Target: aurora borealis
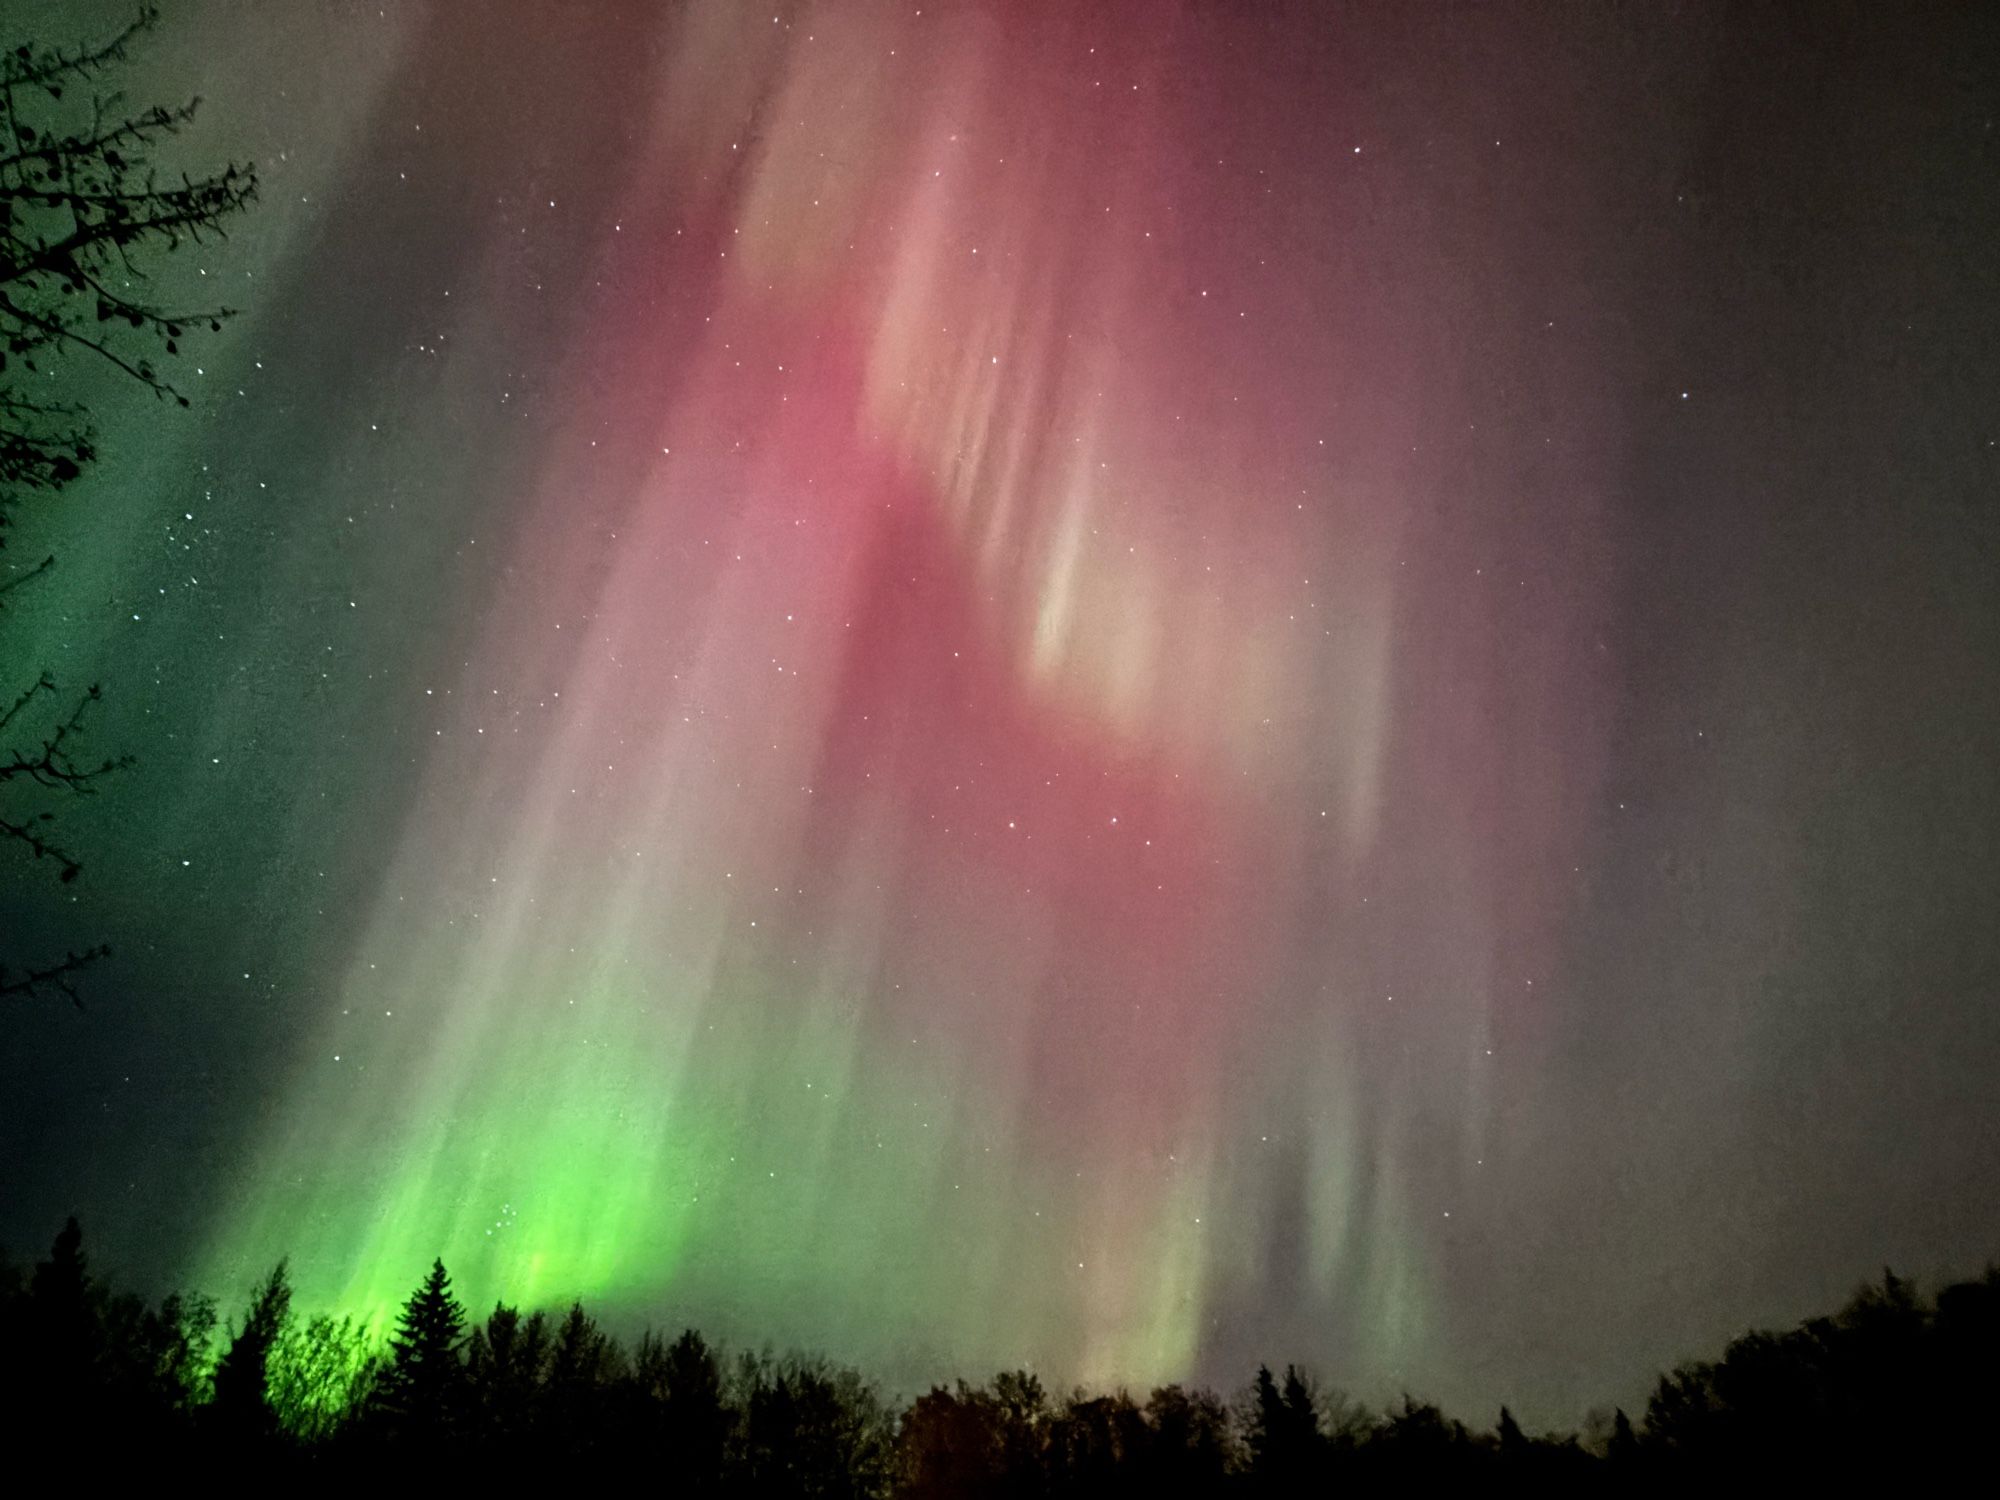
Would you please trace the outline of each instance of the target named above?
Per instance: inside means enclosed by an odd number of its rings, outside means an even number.
[[[1364,1394],[1409,1388],[1560,1416],[1747,1322],[1800,1316],[1880,1268],[1963,1275],[2000,1252],[1998,675],[1999,39],[1992,16],[1646,7],[1117,4],[201,4],[172,7],[140,84],[209,98],[186,152],[257,160],[265,205],[181,272],[223,285],[246,315],[195,353],[194,410],[169,414],[105,383],[102,464],[0,560],[61,553],[61,574],[0,621],[0,660],[106,684],[99,735],[141,764],[74,817],[89,872],[75,891],[0,868],[0,922],[46,942],[111,940],[86,1011],[6,1015],[0,1233],[32,1245],[71,1210],[136,1274],[234,1294],[288,1253],[302,1303],[379,1312],[442,1254],[471,1303],[563,1301],[838,1354],[902,1381],[1030,1363],[1062,1380],[1147,1383],[1299,1358]]]

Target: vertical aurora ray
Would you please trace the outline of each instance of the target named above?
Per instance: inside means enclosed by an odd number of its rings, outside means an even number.
[[[211,1237],[204,1282],[225,1287],[290,1252],[302,1299],[380,1311],[439,1253],[469,1296],[672,1311],[728,1334],[814,1343],[896,1374],[1024,1361],[1082,1380],[1175,1378],[1243,1344],[1335,1340],[1360,1367],[1416,1370],[1437,1357],[1442,1201],[1478,1192],[1494,1013],[1550,953],[1551,882],[1575,836],[1561,796],[1598,775],[1596,592],[1467,582],[1498,530],[1455,508],[1422,440],[1456,400],[1449,277],[1383,288],[1406,233],[1369,162],[1327,148],[1368,127],[1352,103],[1306,123],[1316,149],[1288,152],[1293,116],[1248,107],[1249,65],[1220,63],[1200,12],[1171,7],[839,8],[761,17],[705,6],[665,19],[655,76],[590,266],[565,268],[580,312],[551,361],[558,421],[533,466],[494,478],[483,533],[509,549],[505,577],[435,699],[413,786],[333,1003],[274,1095]],[[1572,473],[1510,526],[1587,551],[1595,514]],[[1339,100],[1343,59],[1279,69],[1268,88]],[[419,395],[400,420],[449,434],[450,402]],[[513,274],[499,241],[459,302]]]

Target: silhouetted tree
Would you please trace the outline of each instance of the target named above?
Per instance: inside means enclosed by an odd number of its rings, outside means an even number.
[[[899,1494],[909,1496],[964,1496],[979,1500],[1043,1495],[1049,1490],[1055,1424],[1042,1383],[1029,1371],[1011,1371],[996,1376],[990,1389],[959,1381],[954,1389],[936,1387],[910,1404],[899,1426],[896,1453]]]
[[[689,1328],[669,1345],[649,1333],[641,1343],[635,1364],[635,1381],[646,1400],[649,1421],[661,1451],[668,1455],[682,1493],[698,1497],[720,1493],[727,1456],[736,1425],[736,1415],[725,1400],[720,1363],[701,1335]]]
[[[1719,1361],[1687,1362],[1661,1377],[1654,1390],[1638,1445],[1649,1465],[1685,1476],[1789,1474],[1838,1468],[1846,1476],[1904,1470],[1919,1458],[1932,1462],[1963,1439],[1964,1427],[1938,1419],[1951,1402],[1942,1385],[1946,1344],[1910,1283],[1886,1271],[1880,1284],[1862,1287],[1841,1311],[1781,1333],[1754,1331],[1732,1340]],[[1912,1449],[1910,1433],[1929,1434],[1922,1447]]]
[[[1431,1479],[1463,1477],[1474,1471],[1485,1455],[1462,1424],[1445,1416],[1434,1404],[1417,1401],[1406,1393],[1399,1407],[1390,1409],[1369,1436],[1364,1451],[1371,1467],[1379,1472],[1421,1476]]]
[[[1052,1423],[1048,1448],[1049,1494],[1064,1497],[1140,1495],[1140,1472],[1150,1435],[1141,1410],[1122,1392],[1092,1398],[1078,1391],[1065,1404]]]
[[[456,1434],[462,1426],[467,1389],[465,1364],[461,1356],[466,1321],[463,1309],[451,1292],[449,1276],[439,1258],[422,1285],[402,1308],[390,1346],[389,1360],[376,1385],[376,1405],[387,1429],[401,1437],[434,1444]]]
[[[991,1384],[990,1404],[998,1448],[996,1463],[1001,1495],[1033,1494],[1042,1488],[1052,1425],[1047,1395],[1039,1378],[1025,1369],[996,1374]]]
[[[1177,1384],[1153,1390],[1146,1409],[1152,1435],[1150,1450],[1139,1469],[1146,1493],[1163,1496],[1192,1496],[1217,1494],[1233,1458],[1227,1411],[1216,1397],[1204,1391],[1189,1392]]]
[[[268,1365],[267,1394],[278,1428],[292,1439],[309,1445],[327,1442],[343,1434],[354,1416],[367,1406],[382,1359],[367,1328],[348,1317],[319,1314],[301,1324],[293,1323],[281,1336]]]
[[[30,41],[0,53],[0,561],[20,502],[34,494],[54,494],[78,478],[97,455],[93,423],[82,405],[50,394],[67,358],[81,358],[119,372],[168,402],[189,404],[156,362],[176,358],[189,329],[218,331],[232,310],[222,306],[175,308],[154,298],[147,279],[161,257],[215,235],[256,197],[254,172],[235,163],[203,176],[159,172],[152,153],[193,118],[199,101],[130,111],[107,86],[159,13],[148,7],[117,35],[97,44],[63,49]],[[0,844],[52,867],[64,883],[79,876],[82,861],[54,827],[60,799],[92,793],[103,778],[131,764],[128,757],[85,757],[86,719],[100,689],[71,690],[44,673],[8,684],[0,705]],[[28,960],[0,950],[0,999],[56,992],[77,1003],[76,976],[108,951],[99,946]],[[14,591],[53,568],[52,553],[33,565],[0,570],[0,611]]]
[[[272,1355],[290,1325],[291,1290],[285,1262],[281,1260],[253,1293],[245,1315],[214,1371],[210,1418],[235,1441],[267,1441],[278,1433],[278,1424],[270,1393]]]
[[[19,1385],[13,1409],[42,1414],[64,1403],[91,1400],[96,1394],[100,1348],[96,1290],[90,1279],[78,1221],[71,1216],[56,1237],[46,1259],[36,1264],[30,1276],[20,1322],[24,1347],[17,1358],[7,1362]]]
[[[1638,1442],[1628,1416],[1621,1406],[1615,1411],[1611,1435],[1606,1445],[1606,1458],[1614,1464],[1629,1466],[1639,1457]]]
[[[1932,1323],[1933,1379],[1938,1395],[1933,1420],[1946,1430],[1961,1435],[1985,1431],[1995,1411],[2000,1411],[2000,1269],[1989,1268],[1982,1279],[1947,1287],[1937,1296]]]
[[[517,1309],[498,1303],[484,1325],[471,1333],[465,1351],[471,1426],[482,1442],[500,1449],[516,1449],[527,1445],[548,1364],[549,1338],[545,1316],[538,1311],[524,1320]]]
[[[0,1409],[13,1429],[49,1446],[63,1433],[116,1431],[138,1444],[164,1445],[182,1438],[193,1410],[206,1396],[207,1347],[214,1325],[212,1305],[206,1299],[170,1297],[156,1309],[135,1296],[114,1293],[91,1277],[79,1225],[71,1218],[55,1238],[48,1255],[25,1275],[10,1274],[0,1301]]]
[[[143,1349],[141,1362],[147,1382],[177,1411],[189,1411],[206,1400],[211,1390],[209,1349],[218,1320],[214,1300],[204,1295],[173,1293],[164,1298],[157,1313],[146,1316],[151,1331]]]
[[[1503,1405],[1496,1430],[1494,1450],[1506,1481],[1539,1489],[1562,1486],[1566,1481],[1583,1479],[1593,1467],[1594,1461],[1573,1435],[1561,1438],[1531,1437],[1524,1433],[1509,1409]]]
[[[960,1495],[969,1500],[984,1500],[1004,1493],[1000,1412],[990,1396],[960,1380],[955,1391],[937,1386],[914,1400],[902,1416],[897,1443],[898,1493],[913,1500],[939,1500]]]
[[[1814,1413],[1814,1425],[1830,1437],[1837,1430],[1849,1443],[1882,1453],[1903,1443],[1907,1432],[1923,1424],[1939,1393],[1934,1387],[1930,1345],[1931,1321],[1911,1282],[1885,1267],[1880,1284],[1861,1287],[1838,1314],[1831,1330],[1815,1322],[1807,1325],[1816,1342],[1814,1365],[1823,1385],[1826,1410]]]
[[[874,1494],[889,1473],[889,1423],[873,1391],[851,1371],[828,1370],[810,1362],[748,1360],[741,1373],[746,1393],[738,1483],[753,1494],[804,1499],[840,1500]]]
[[[622,1356],[616,1345],[587,1314],[580,1303],[574,1303],[555,1334],[543,1380],[537,1434],[543,1446],[566,1455],[579,1456],[591,1451],[605,1435],[604,1427],[613,1410],[606,1397],[621,1372]]]
[[[1245,1424],[1246,1475],[1255,1493],[1292,1493],[1323,1466],[1325,1444],[1314,1394],[1300,1371],[1288,1365],[1281,1385],[1267,1366],[1260,1366],[1252,1386]]]

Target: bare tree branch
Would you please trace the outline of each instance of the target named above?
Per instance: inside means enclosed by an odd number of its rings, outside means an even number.
[[[129,46],[158,22],[158,10],[148,4],[120,31],[98,44],[67,48],[25,44],[0,53],[0,547],[13,509],[27,496],[65,489],[97,457],[89,412],[35,396],[59,361],[88,355],[163,398],[189,403],[155,361],[176,359],[189,328],[219,332],[232,311],[224,306],[188,312],[153,302],[146,285],[154,261],[191,243],[204,244],[257,198],[255,171],[233,163],[202,176],[162,173],[152,155],[194,119],[200,100],[131,109],[103,81],[128,60]],[[0,843],[53,864],[62,883],[77,879],[83,863],[57,832],[55,804],[95,793],[101,780],[132,766],[131,756],[81,759],[87,713],[102,695],[94,684],[62,714],[58,684],[44,673],[0,710]],[[0,998],[56,993],[78,1001],[73,977],[109,952],[102,947],[73,952],[53,966],[7,968],[0,951]],[[51,572],[53,558],[0,582],[0,610],[18,588]]]
[[[78,1010],[83,1008],[82,998],[72,982],[75,976],[92,965],[111,956],[112,949],[106,944],[80,952],[71,950],[62,960],[43,968],[14,971],[0,965],[0,999],[32,997],[43,991],[53,991],[67,997]]]
[[[85,78],[103,73],[116,63],[125,61],[130,42],[158,22],[158,7],[146,6],[140,9],[131,23],[109,40],[88,51],[67,54],[59,49],[48,49],[37,55],[31,47],[23,46],[0,62],[0,86],[10,97],[16,88],[35,87],[46,91],[50,83],[66,78]]]

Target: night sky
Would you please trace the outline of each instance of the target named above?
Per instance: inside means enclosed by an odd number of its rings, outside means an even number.
[[[16,854],[0,865],[0,927],[16,952],[111,941],[76,1010],[47,999],[0,1013],[0,1241],[27,1255],[78,1212],[100,1267],[137,1286],[239,1293],[288,1252],[303,1305],[376,1312],[442,1254],[470,1303],[585,1301],[608,1317],[822,1350],[899,1383],[1031,1363],[1055,1382],[1242,1381],[1260,1361],[1300,1360],[1367,1400],[1412,1388],[1459,1410],[1571,1422],[1744,1328],[1824,1311],[1886,1263],[1934,1284],[2000,1256],[2000,15],[1975,6],[1084,4],[204,4],[174,4],[128,83],[134,99],[207,97],[168,163],[256,161],[262,205],[165,276],[246,310],[182,352],[188,413],[81,365],[66,375],[100,415],[103,459],[58,501],[27,505],[0,570],[62,558],[0,621],[0,666],[106,687],[95,743],[140,761],[63,824],[86,873],[66,888]],[[96,1],[49,8],[82,37],[126,14]]]

